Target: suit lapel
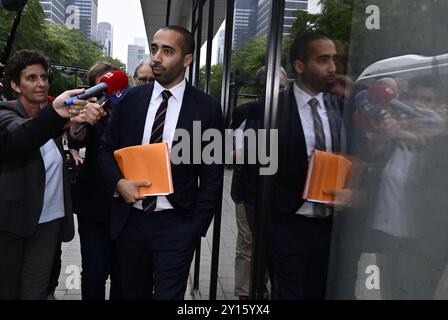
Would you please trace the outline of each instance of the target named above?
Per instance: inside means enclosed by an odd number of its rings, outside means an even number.
[[[307,159],[307,155],[306,142],[303,128],[300,116],[296,99],[294,93],[293,86],[291,86],[289,95],[289,99],[287,117],[289,132],[289,138],[293,138],[297,145],[304,146],[298,152],[300,153],[300,157]]]

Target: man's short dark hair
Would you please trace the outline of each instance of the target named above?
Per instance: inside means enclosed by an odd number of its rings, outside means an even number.
[[[49,66],[48,61],[45,56],[36,50],[23,49],[15,53],[9,60],[7,70],[8,78],[12,81],[18,85],[20,84],[21,72],[29,66],[38,64],[42,66],[48,74]]]
[[[188,30],[182,27],[174,25],[170,25],[162,28],[162,30],[169,30],[177,32],[182,36],[183,40],[181,44],[182,51],[184,55],[191,54],[193,54],[195,49],[195,42],[193,34]]]
[[[101,61],[94,64],[89,70],[87,75],[88,81],[88,85],[91,87],[96,85],[96,79],[100,76],[104,75],[109,72],[115,70],[119,70],[116,66],[109,62],[105,61]]]
[[[324,35],[317,33],[307,33],[299,37],[294,40],[290,47],[289,56],[291,65],[293,65],[294,61],[299,60],[303,62],[307,61],[310,55],[310,43],[317,40],[327,40],[331,41],[331,39]]]

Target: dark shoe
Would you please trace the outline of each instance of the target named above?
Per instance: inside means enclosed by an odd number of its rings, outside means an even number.
[[[239,300],[247,300],[250,298],[247,296],[239,296]]]

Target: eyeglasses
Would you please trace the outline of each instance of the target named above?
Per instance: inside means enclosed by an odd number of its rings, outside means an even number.
[[[141,84],[143,84],[148,83],[154,81],[154,78],[150,77],[140,77],[142,78],[137,78],[137,82]]]

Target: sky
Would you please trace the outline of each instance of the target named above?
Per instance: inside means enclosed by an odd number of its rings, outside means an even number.
[[[320,11],[320,5],[318,4],[319,0],[309,0],[308,7],[310,13],[319,13]]]
[[[127,44],[134,44],[134,38],[138,37],[142,38],[146,38],[146,34],[140,2],[140,0],[98,0],[98,22],[109,22],[113,27],[114,36],[113,57],[120,59],[123,63],[127,64]],[[145,50],[148,52],[148,45]]]

